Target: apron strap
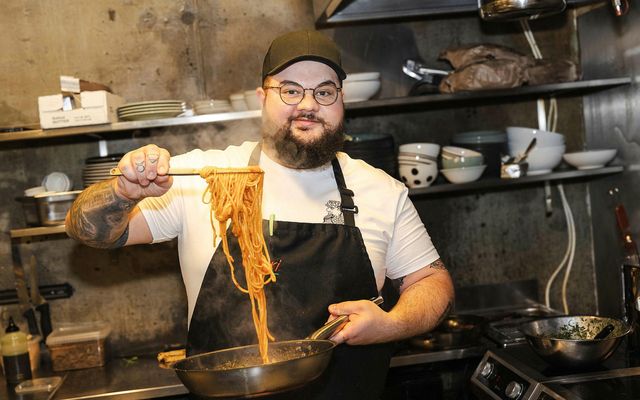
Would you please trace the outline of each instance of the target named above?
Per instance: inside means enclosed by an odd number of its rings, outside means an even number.
[[[335,178],[339,191],[341,199],[341,208],[346,226],[355,227],[355,220],[354,215],[358,213],[358,207],[355,205],[353,200],[354,192],[346,187],[346,183],[339,163],[337,158],[333,158],[332,163]]]

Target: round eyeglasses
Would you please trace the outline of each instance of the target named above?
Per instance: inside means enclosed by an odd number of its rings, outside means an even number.
[[[309,90],[313,92],[313,97],[318,104],[325,106],[329,106],[335,103],[338,98],[338,93],[342,90],[332,83],[328,83],[322,84],[314,88],[306,88],[296,83],[287,82],[277,86],[265,86],[264,89],[278,89],[281,100],[288,105],[297,105],[303,101],[306,91]]]

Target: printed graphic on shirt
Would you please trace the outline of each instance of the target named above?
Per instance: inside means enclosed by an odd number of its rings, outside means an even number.
[[[323,223],[338,224],[344,224],[344,220],[343,215],[341,209],[341,202],[336,200],[329,200],[325,205],[326,207],[327,215],[325,215],[323,219]]]

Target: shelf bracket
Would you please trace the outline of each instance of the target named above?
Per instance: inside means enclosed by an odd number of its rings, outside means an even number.
[[[551,186],[550,181],[546,180],[544,182],[544,190],[545,208],[545,212],[547,217],[551,216],[553,211],[552,199]]]

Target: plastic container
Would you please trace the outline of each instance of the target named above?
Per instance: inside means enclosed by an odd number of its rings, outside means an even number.
[[[103,366],[106,362],[107,358],[106,349],[106,341],[111,329],[110,324],[103,322],[94,322],[90,323],[84,323],[64,324],[53,330],[51,334],[46,338],[46,343],[51,355],[52,369],[55,371],[59,371],[98,367]]]

